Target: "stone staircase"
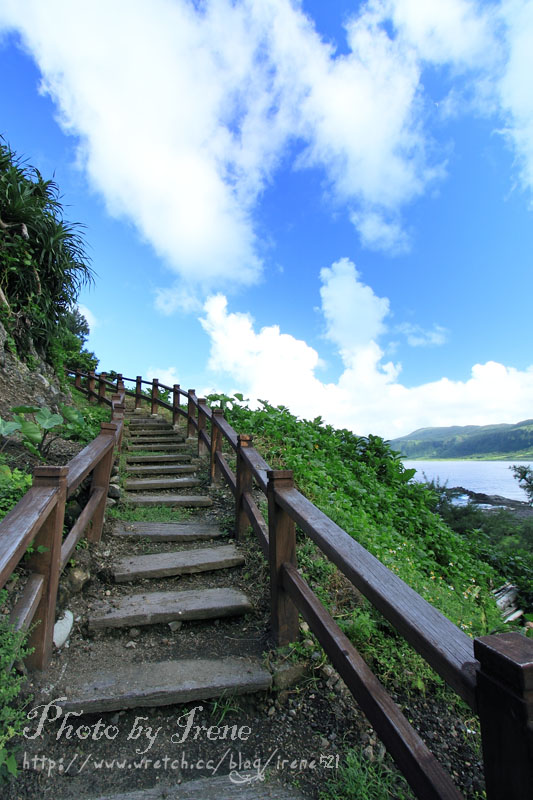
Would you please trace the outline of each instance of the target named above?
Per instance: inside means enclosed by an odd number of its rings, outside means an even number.
[[[234,543],[217,543],[223,534],[216,524],[195,520],[175,523],[117,522],[112,534],[122,540],[165,543],[172,542],[181,545],[180,549],[118,558],[111,564],[111,573],[116,583],[129,585],[125,594],[96,602],[88,617],[88,630],[116,629],[205,620],[218,620],[230,617],[240,618],[252,611],[252,604],[244,592],[231,586],[157,591],[150,591],[149,580],[226,570],[243,565],[244,559]],[[271,686],[271,676],[257,658],[231,657],[209,659],[199,658],[142,664],[123,662],[114,666],[112,671],[95,671],[90,681],[77,685],[70,679],[70,697],[62,704],[65,710],[90,712],[111,711],[140,706],[157,706],[266,690]],[[197,473],[200,459],[194,458],[191,444],[164,419],[130,411],[126,413],[126,428],[123,444],[126,459],[123,501],[132,507],[157,506],[191,509],[210,508],[212,500]],[[135,590],[135,583],[143,583],[143,591]],[[207,539],[211,540],[209,546],[197,546]],[[174,477],[185,472],[189,477]]]
[[[117,585],[89,603],[86,621],[89,632],[100,637],[110,635],[109,656],[101,665],[90,663],[88,670],[71,668],[66,679],[52,687],[64,714],[99,714],[105,712],[127,713],[128,709],[148,709],[270,690],[273,676],[261,663],[260,652],[243,653],[241,634],[240,648],[232,652],[231,641],[240,637],[220,634],[223,622],[242,627],[245,616],[253,611],[251,601],[241,589],[233,587],[230,570],[239,570],[245,559],[233,541],[228,542],[215,520],[202,518],[213,502],[201,473],[207,471],[195,454],[195,446],[163,419],[128,411],[122,450],[126,459],[121,501],[129,507],[161,506],[192,510],[190,519],[172,522],[144,522],[114,521],[111,548],[103,553],[111,556],[108,573]],[[301,795],[280,785],[236,785],[227,775],[189,781],[178,787],[147,789],[105,796],[111,800],[134,800],[145,797],[222,798],[297,800]],[[161,640],[171,644],[166,650],[183,651],[188,657],[153,660],[148,646],[145,657],[134,640],[122,646],[113,636],[121,633],[138,636],[137,643],[142,644],[142,629],[164,624],[172,631],[180,631],[176,646],[161,633]],[[202,624],[204,646],[191,657],[191,646],[182,648],[183,637],[187,637],[187,624]],[[122,552],[129,545],[134,553],[113,557],[111,550]],[[193,588],[181,588],[180,582],[197,580]],[[205,625],[213,624],[206,649]],[[138,553],[140,546],[157,552]],[[209,576],[207,587],[200,583]]]

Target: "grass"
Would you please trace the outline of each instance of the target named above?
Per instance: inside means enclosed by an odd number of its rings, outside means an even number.
[[[326,789],[321,791],[319,795],[320,800],[375,800],[414,800],[414,795],[404,778],[394,767],[390,758],[373,761],[357,750],[349,750],[345,756],[345,764],[332,774],[331,780]]]

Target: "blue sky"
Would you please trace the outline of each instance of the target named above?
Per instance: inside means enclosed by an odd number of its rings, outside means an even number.
[[[91,325],[89,345],[100,358],[100,368],[153,377],[199,391],[236,391],[286,406],[303,417],[321,416],[335,425],[391,438],[422,426],[516,421],[533,416],[533,361],[530,330],[533,242],[533,2],[521,0],[491,2],[406,0],[349,1],[231,0],[126,0],[81,2],[1,0],[0,9],[0,131],[12,148],[60,185],[68,219],[83,223],[96,279],[95,288],[83,291],[79,302]]]

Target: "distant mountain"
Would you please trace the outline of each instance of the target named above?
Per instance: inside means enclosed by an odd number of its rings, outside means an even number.
[[[391,445],[393,449],[400,452],[405,458],[415,459],[479,458],[484,459],[500,458],[504,459],[533,458],[533,418],[513,424],[500,424],[481,426],[458,426],[427,428],[421,428],[405,436],[392,440]]]

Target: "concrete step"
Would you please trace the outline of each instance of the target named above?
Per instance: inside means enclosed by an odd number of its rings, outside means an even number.
[[[148,506],[159,505],[185,507],[209,507],[213,504],[210,496],[196,495],[175,495],[169,494],[155,495],[124,494],[122,500],[134,506]]]
[[[162,436],[166,434],[168,435],[177,433],[171,425],[154,425],[150,428],[148,428],[143,425],[130,425],[128,429],[129,436]]]
[[[114,536],[136,539],[146,539],[152,542],[180,542],[185,543],[218,538],[224,535],[216,523],[196,521],[177,523],[131,522],[116,522],[112,532]]]
[[[168,434],[164,433],[165,434],[156,435],[152,434],[145,436],[137,436],[133,435],[128,438],[128,444],[148,445],[166,443],[184,443],[184,438],[173,433]]]
[[[89,629],[117,628],[170,622],[174,620],[185,621],[243,615],[251,610],[251,603],[242,591],[230,588],[213,588],[215,589],[193,590],[174,592],[158,592],[128,595],[114,600],[112,605],[108,602],[99,604],[88,619]]]
[[[160,553],[145,555],[125,557],[114,563],[112,569],[115,581],[121,583],[143,578],[157,578],[211,571],[239,566],[244,563],[244,557],[236,548],[234,544],[180,551]]]
[[[145,442],[141,444],[128,442],[125,445],[127,451],[144,450],[149,450],[154,452],[169,451],[175,451],[177,452],[186,450],[190,447],[185,443],[175,443],[161,442],[149,443]]]
[[[136,455],[134,454],[128,455],[125,462],[127,466],[131,464],[172,464],[178,462],[186,463],[191,461],[192,457],[193,456],[189,453],[161,454],[153,453],[152,454],[140,455]]]
[[[131,479],[126,481],[125,486],[126,490],[131,491],[136,491],[164,489],[175,489],[192,488],[200,486],[202,481],[197,478],[166,478],[162,477],[160,478],[149,478]]]
[[[197,469],[197,466],[192,464],[168,464],[144,465],[126,465],[126,471],[128,475],[165,475],[188,474],[194,473]]]
[[[195,659],[131,664],[123,662],[115,664],[112,671],[97,670],[92,674],[80,676],[69,675],[69,690],[67,701],[54,701],[66,711],[96,713],[139,707],[151,707],[185,703],[223,696],[236,695],[268,690],[271,684],[271,674],[255,659],[229,657],[221,659]]]
[[[262,764],[255,772],[239,771],[235,770],[226,775],[219,775],[187,781],[174,785],[158,785],[152,788],[124,793],[89,798],[89,800],[168,800],[172,799],[181,800],[305,800],[304,796],[298,789],[281,785],[275,779],[261,771]]]

